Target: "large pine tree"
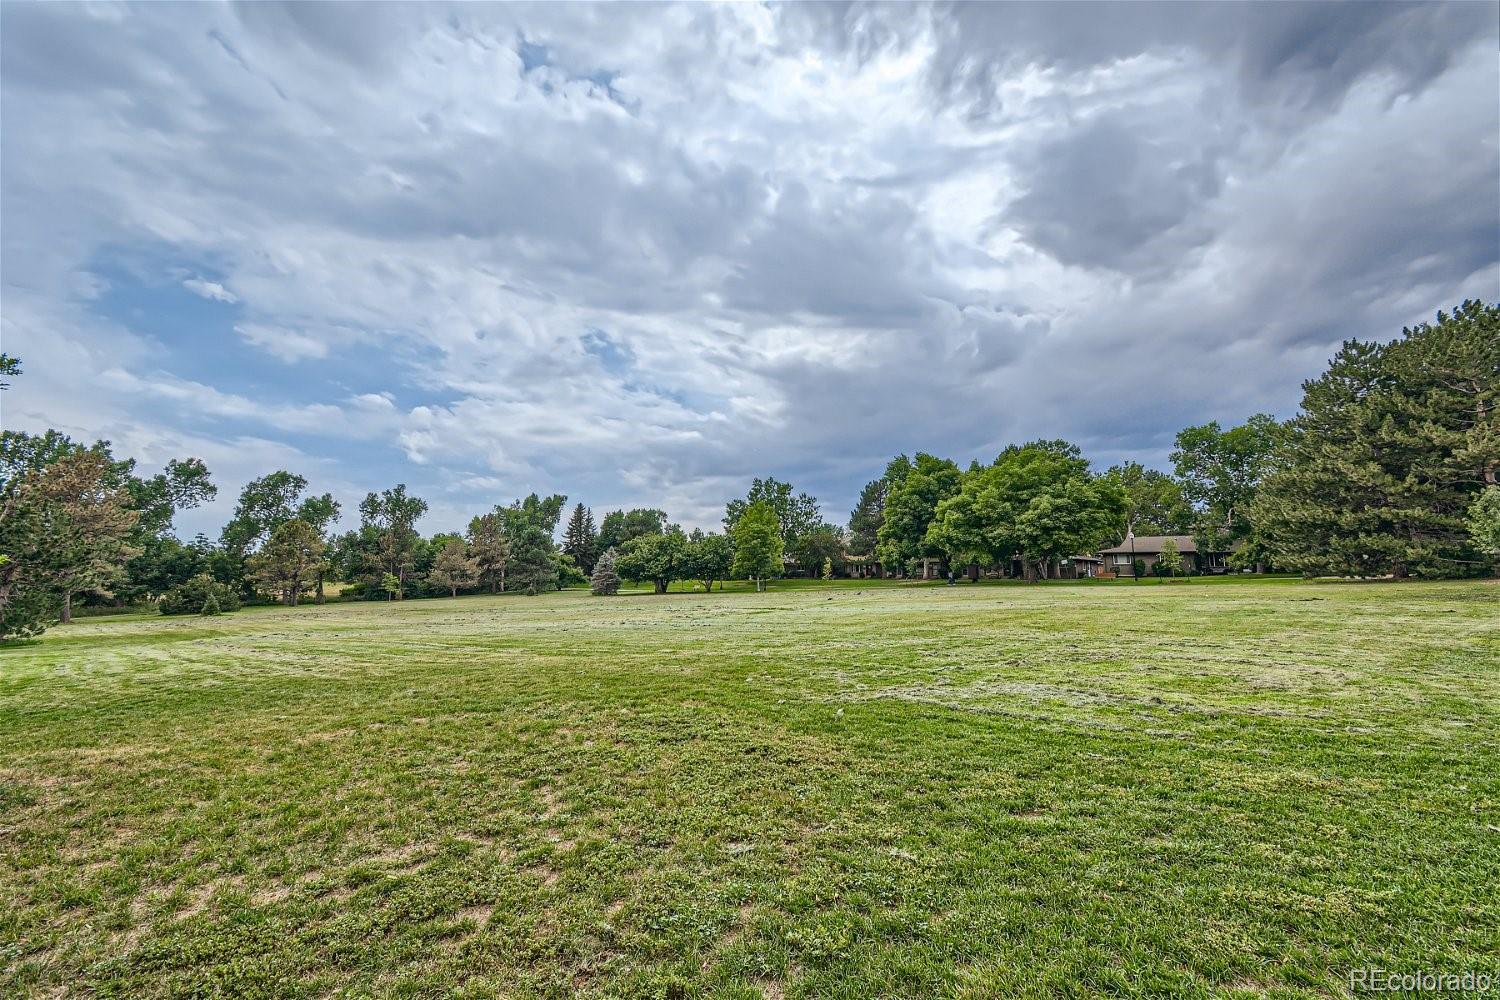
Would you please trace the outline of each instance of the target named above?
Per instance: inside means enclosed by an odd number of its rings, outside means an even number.
[[[1486,562],[1473,546],[1465,524],[1466,511],[1486,484],[1495,483],[1500,451],[1500,307],[1469,300],[1452,314],[1438,313],[1436,323],[1405,330],[1401,339],[1387,344],[1346,341],[1322,377],[1305,383],[1302,408],[1276,470],[1268,477],[1255,504],[1254,518],[1260,537],[1280,565],[1305,572],[1358,576],[1459,575],[1484,569]]]
[[[597,557],[597,534],[591,510],[579,502],[575,507],[565,530],[563,551],[572,557],[580,569],[586,574],[591,574]]]

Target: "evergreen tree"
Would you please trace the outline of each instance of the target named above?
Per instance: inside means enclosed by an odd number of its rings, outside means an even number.
[[[851,513],[848,528],[848,550],[852,555],[867,556],[874,554],[878,540],[878,533],[883,522],[889,482],[883,477],[867,483],[862,490],[856,506]]]
[[[566,498],[558,494],[544,499],[534,493],[504,508],[497,508],[509,546],[508,571],[512,579],[530,595],[556,589],[558,570],[554,557],[558,549],[552,540]]]
[[[323,564],[325,544],[316,529],[304,521],[294,518],[278,525],[260,551],[250,559],[250,568],[253,579],[289,606],[297,606],[302,592],[312,585]]]
[[[428,509],[425,500],[408,494],[404,483],[378,494],[370,492],[360,504],[362,527],[370,532],[375,544],[376,559],[375,568],[381,575],[382,591],[385,575],[395,576],[399,583],[395,599],[402,599],[407,578],[412,572],[422,540],[415,527],[416,522]]]
[[[571,556],[579,569],[585,574],[591,574],[597,552],[597,534],[591,510],[580,503],[575,506],[565,531],[563,552]]]
[[[220,582],[206,573],[202,573],[186,581],[164,594],[158,605],[159,612],[163,615],[177,615],[197,613],[211,600],[218,606],[221,612],[231,612],[240,608],[239,589]]]
[[[1388,343],[1346,341],[1321,377],[1304,383],[1304,398],[1276,470],[1268,478],[1252,510],[1258,530],[1279,564],[1302,572],[1357,576],[1454,575],[1481,570],[1487,562],[1472,544],[1465,517],[1480,492],[1495,481],[1500,452],[1500,309],[1470,300],[1451,315],[1439,312],[1435,323],[1404,330],[1401,339]]]
[[[479,562],[469,553],[462,539],[452,538],[442,547],[426,577],[427,583],[432,587],[449,590],[451,596],[456,597],[459,589],[475,586],[480,578]]]
[[[615,549],[611,548],[604,551],[597,561],[590,582],[591,593],[596,596],[612,596],[618,593],[620,581],[615,569],[616,555]]]
[[[494,512],[472,518],[468,530],[469,551],[475,561],[479,585],[488,587],[492,593],[504,592],[506,573],[510,556],[510,544],[505,535],[504,524],[499,514]]]

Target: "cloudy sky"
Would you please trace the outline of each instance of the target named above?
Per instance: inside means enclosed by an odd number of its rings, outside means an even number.
[[[1006,443],[1041,436],[1074,439],[1100,468],[1128,456],[1163,465],[1175,430],[1188,423],[1294,412],[1300,388],[1345,337],[1385,337],[1467,297],[1500,298],[1500,9],[1494,4],[795,6],[86,5],[10,3],[2,6],[3,349],[24,358],[26,372],[4,399],[5,427],[107,438],[149,468],[185,454],[205,458],[223,490],[219,504],[179,519],[180,530],[216,532],[245,480],[280,467],[348,500],[402,480],[432,503],[431,531],[529,491],[562,492],[596,507],[660,505],[685,524],[711,525],[752,476],[775,474],[817,494],[840,523],[862,483],[902,450],[988,460]]]

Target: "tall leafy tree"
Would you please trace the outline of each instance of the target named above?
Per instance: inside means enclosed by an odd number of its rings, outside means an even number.
[[[289,606],[297,606],[302,593],[313,585],[324,565],[325,543],[319,531],[312,525],[297,517],[277,524],[268,540],[249,561],[252,578],[263,588]]]
[[[737,522],[753,504],[766,503],[776,515],[779,535],[786,546],[823,522],[816,498],[805,492],[795,493],[791,484],[771,477],[754,479],[746,497],[729,501],[723,521],[725,528],[732,533]]]
[[[765,580],[782,574],[784,545],[776,512],[770,503],[761,501],[749,505],[741,511],[731,531],[735,553],[732,571],[736,576],[754,580],[758,591],[765,590]]]
[[[601,522],[595,544],[598,552],[612,548],[618,549],[631,539],[649,534],[662,534],[666,531],[668,516],[663,510],[642,508],[625,511],[612,511],[607,513]]]
[[[1258,531],[1280,565],[1302,572],[1360,576],[1453,575],[1482,570],[1487,562],[1472,544],[1465,517],[1481,490],[1494,482],[1500,462],[1500,307],[1471,301],[1386,343],[1351,340],[1344,344],[1321,377],[1305,382],[1301,413],[1292,421],[1289,441],[1253,505]]]
[[[928,532],[940,503],[958,493],[962,474],[954,462],[919,452],[913,462],[902,456],[892,462],[887,471],[888,486],[883,522],[878,530],[877,556],[885,566],[903,571],[909,562],[917,559],[937,557],[943,554],[943,549],[928,540]]]
[[[1066,441],[1052,440],[1007,447],[990,466],[973,468],[963,475],[959,492],[939,504],[926,543],[947,553],[951,561],[997,564],[1018,556],[1028,581],[1046,575],[1052,561],[1091,550],[1123,527],[1126,503],[1123,489],[1112,477],[1092,477],[1079,449]]]
[[[401,586],[394,599],[402,599],[406,582],[413,569],[422,540],[415,527],[417,521],[428,509],[425,500],[408,494],[404,483],[377,494],[371,491],[360,504],[362,528],[371,532],[375,543],[376,563],[382,575],[394,576]]]
[[[1286,438],[1286,427],[1267,414],[1254,414],[1243,424],[1225,430],[1215,421],[1183,429],[1177,436],[1171,457],[1184,495],[1199,510],[1195,532],[1206,549],[1224,549],[1249,535],[1252,527],[1247,514],[1262,480],[1270,472],[1275,454]]]
[[[297,517],[299,501],[308,484],[306,478],[282,469],[248,482],[242,490],[233,515],[222,531],[221,542],[226,549],[247,555],[255,550],[272,532],[278,525]]]
[[[578,567],[586,575],[591,573],[596,556],[598,539],[592,512],[581,503],[577,503],[573,511],[564,534],[563,552],[571,556]]]
[[[1171,476],[1157,470],[1147,468],[1138,462],[1131,461],[1112,467],[1104,474],[1119,484],[1125,492],[1127,505],[1126,516],[1126,530],[1137,535],[1170,535],[1190,533],[1194,529],[1195,512],[1184,495],[1182,485]]]

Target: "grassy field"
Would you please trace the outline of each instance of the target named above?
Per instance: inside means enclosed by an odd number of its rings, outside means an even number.
[[[1210,586],[803,587],[771,592],[593,598],[583,593],[242,611],[219,619],[89,619],[0,654],[0,994],[109,996],[1170,997],[1342,996],[1348,968],[1500,970],[1500,587],[1484,583],[1355,585],[1223,581]]]

